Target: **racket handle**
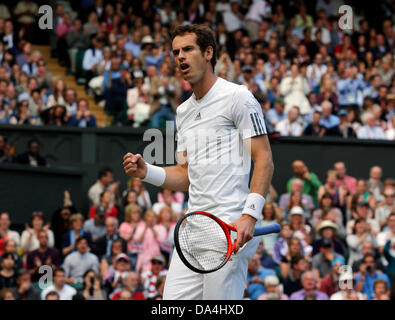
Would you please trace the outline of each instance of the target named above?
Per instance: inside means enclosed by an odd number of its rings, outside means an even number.
[[[281,231],[281,227],[278,223],[267,226],[258,228],[255,229],[254,236],[259,236],[268,234],[273,233],[278,233]]]

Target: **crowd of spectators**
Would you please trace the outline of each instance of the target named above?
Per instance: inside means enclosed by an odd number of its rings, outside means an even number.
[[[34,211],[21,233],[10,229],[12,212],[0,212],[0,299],[60,299],[64,300],[77,299],[115,300],[162,299],[164,285],[169,264],[174,248],[174,229],[176,222],[187,210],[187,201],[184,193],[161,189],[157,195],[150,194],[140,178],[130,178],[126,190],[120,190],[120,183],[115,181],[111,167],[99,170],[97,181],[90,186],[87,196],[91,205],[88,212],[81,213],[72,203],[71,191],[65,191],[63,201],[47,220],[42,212]],[[336,162],[327,172],[325,181],[321,182],[316,173],[309,171],[304,161],[296,160],[292,164],[293,175],[287,182],[286,193],[279,195],[272,185],[262,212],[262,226],[278,223],[283,227],[280,233],[263,236],[256,252],[248,267],[247,283],[244,298],[256,300],[302,300],[306,299],[325,300],[387,300],[395,297],[395,179],[389,178],[383,180],[383,173],[380,167],[374,165],[363,179],[349,176],[344,162]]]
[[[171,29],[180,24],[199,23],[209,26],[215,33],[218,48],[218,59],[215,70],[217,75],[235,83],[246,85],[261,104],[269,131],[289,136],[325,136],[354,137],[364,139],[394,139],[395,109],[395,82],[394,53],[395,45],[394,6],[392,1],[382,1],[380,6],[369,5],[365,8],[355,3],[352,29],[341,29],[338,24],[341,15],[338,10],[342,0],[293,1],[271,0],[232,0],[182,1],[176,4],[169,1],[96,1],[83,1],[59,2],[54,8],[54,27],[49,36],[52,53],[85,88],[114,120],[117,125],[163,127],[165,122],[174,120],[175,108],[191,95],[191,89],[175,65],[171,49],[170,36]],[[39,52],[31,52],[31,41],[35,38],[18,19],[22,7],[31,7],[32,1],[20,1],[11,14],[0,15],[0,34],[3,41],[0,45],[0,95],[1,99],[0,122],[90,126],[96,125],[85,102],[77,106],[75,91],[67,89],[61,79],[52,79]],[[15,34],[13,20],[20,31]],[[31,20],[39,17],[29,15]]]

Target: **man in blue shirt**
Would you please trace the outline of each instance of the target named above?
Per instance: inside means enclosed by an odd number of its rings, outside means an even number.
[[[266,117],[269,122],[275,127],[277,123],[287,118],[287,114],[284,111],[284,103],[283,99],[278,98],[280,99],[276,99],[274,104],[274,108],[269,109],[266,113]]]
[[[363,262],[359,268],[360,272],[356,276],[356,291],[361,292],[366,295],[368,300],[374,299],[374,281],[377,279],[382,279],[386,281],[389,289],[390,287],[390,282],[388,277],[386,274],[376,271],[375,258],[373,254],[366,254],[363,258]]]
[[[332,114],[332,106],[331,102],[327,101],[323,101],[321,105],[322,109],[322,117],[319,123],[321,126],[325,128],[325,135],[327,136],[331,136],[340,135],[339,127],[340,121],[338,117]]]
[[[264,281],[267,276],[272,275],[276,276],[275,272],[270,269],[263,268],[260,261],[260,256],[256,253],[251,261],[248,266],[247,283],[247,291],[248,297],[252,300],[256,300],[262,294],[266,292],[265,286],[264,285]]]
[[[133,57],[139,57],[139,55],[141,48],[141,34],[139,30],[135,30],[132,35],[132,40],[129,41],[125,43],[124,49],[133,53]]]
[[[351,66],[353,67],[348,67],[344,70],[342,74],[342,78],[338,80],[337,84],[338,98],[338,102],[340,107],[355,105],[361,107],[363,100],[363,92],[367,86],[365,82],[361,79],[357,77],[358,70],[356,66]]]

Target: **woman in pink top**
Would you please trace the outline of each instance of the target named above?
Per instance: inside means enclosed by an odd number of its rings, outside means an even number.
[[[132,239],[138,244],[142,245],[142,252],[139,253],[137,261],[136,272],[144,272],[151,269],[151,259],[156,255],[160,254],[160,243],[164,241],[166,237],[165,229],[156,224],[156,220],[157,220],[155,212],[149,209],[145,214],[144,219],[144,224],[137,225],[135,233]]]
[[[160,227],[165,235],[165,237],[164,241],[160,242],[160,248],[161,252],[165,257],[168,264],[169,261],[169,257],[172,250],[173,246],[170,240],[171,233],[174,232],[174,228],[176,224],[174,221],[174,215],[173,211],[170,207],[166,206],[160,210],[160,212],[158,222],[158,227]]]
[[[136,242],[134,237],[138,227],[144,227],[145,223],[142,220],[142,211],[141,207],[136,204],[130,203],[125,208],[125,222],[122,223],[119,230],[121,238],[126,239],[127,243],[128,256],[130,257],[132,269],[134,269],[136,265],[138,256],[143,250],[142,243]]]

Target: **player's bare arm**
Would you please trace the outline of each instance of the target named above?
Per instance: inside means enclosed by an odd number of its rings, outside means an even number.
[[[251,156],[254,162],[254,169],[250,186],[250,193],[256,193],[266,197],[270,187],[274,169],[272,158],[272,154],[269,141],[267,135],[260,135],[244,141],[247,148],[250,148],[251,152]],[[252,215],[242,213],[242,217],[231,223],[237,230],[237,236],[235,253],[247,242],[252,239],[254,232],[256,220]]]
[[[163,168],[165,171],[165,178],[164,182],[161,186],[168,189],[175,191],[188,191],[189,186],[188,169],[188,164],[186,160],[186,151],[182,152],[177,152],[177,165]],[[124,157],[123,165],[125,173],[129,176],[133,177],[137,177],[141,179],[146,178],[148,169],[148,165],[140,154],[127,153]]]

